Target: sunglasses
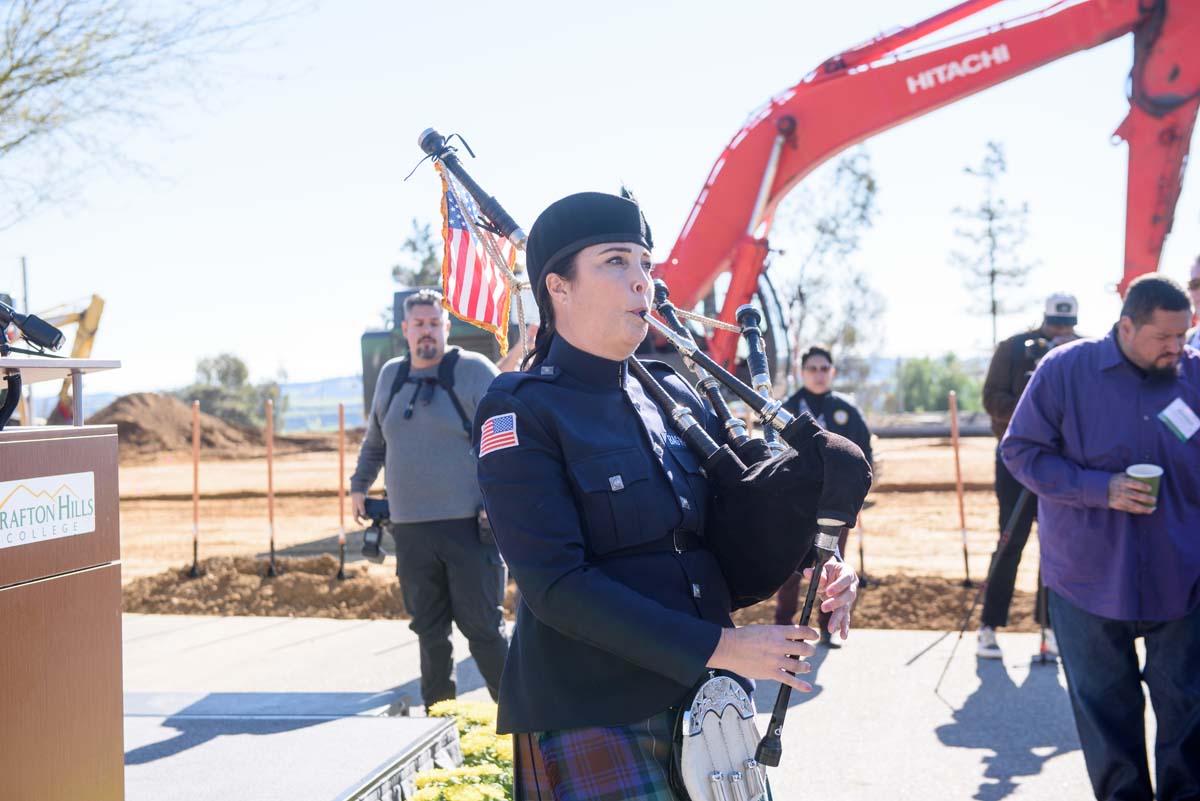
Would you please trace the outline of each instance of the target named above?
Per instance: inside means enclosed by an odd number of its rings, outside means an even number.
[[[802,368],[805,372],[812,372],[827,373],[832,369],[830,365],[807,365]]]

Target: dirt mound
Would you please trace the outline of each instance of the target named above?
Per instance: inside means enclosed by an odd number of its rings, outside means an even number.
[[[319,557],[276,559],[277,576],[267,577],[269,561],[251,557],[216,557],[200,562],[201,574],[196,578],[189,577],[190,566],[134,580],[123,588],[123,607],[126,612],[183,614],[289,616],[343,618],[402,618],[406,616],[397,581],[369,575],[363,565],[345,567],[345,580],[336,579],[338,560],[331,555],[323,555]]]
[[[117,424],[121,456],[142,456],[165,452],[190,451],[192,447],[192,410],[175,396],[153,393],[136,393],[120,397],[88,419],[87,424]],[[200,446],[203,451],[227,452],[264,444],[261,433],[231,425],[220,419],[202,412],[199,416],[200,434]]]
[[[114,424],[118,425],[119,457],[122,465],[150,461],[169,454],[190,453],[192,448],[192,411],[189,405],[171,395],[155,393],[136,393],[120,397],[88,419],[87,424]],[[200,436],[200,454],[202,459],[223,459],[252,458],[266,455],[265,433],[259,429],[245,428],[229,423],[217,417],[201,412],[199,416]],[[306,434],[302,435],[276,435],[274,443],[276,453],[280,455],[301,452],[337,450],[337,434]],[[349,445],[362,439],[349,432],[347,439]]]
[[[215,557],[201,562],[201,576],[191,579],[188,566],[133,580],[122,590],[125,612],[181,614],[290,616],[352,619],[407,618],[398,583],[393,577],[368,574],[364,564],[345,567],[345,580],[336,579],[337,560],[328,554],[317,557],[276,559],[278,576],[267,577],[268,561],[251,557]],[[858,628],[956,631],[977,590],[962,588],[957,581],[938,577],[897,575],[873,579],[869,587],[861,591],[852,622]],[[1017,591],[1011,607],[1009,631],[1036,631],[1033,594]],[[775,603],[773,599],[735,614],[738,624],[773,622]],[[510,580],[505,605],[510,620],[514,609],[514,585]],[[978,626],[979,606],[970,621],[971,630]]]
[[[958,580],[934,576],[891,575],[870,579],[869,586],[861,590],[852,618],[854,628],[957,631],[978,590],[963,588]],[[1035,594],[1017,590],[1012,600],[1007,631],[1031,632],[1039,630],[1034,616]],[[774,599],[735,613],[734,618],[740,624],[773,622],[775,604]],[[975,608],[968,625],[969,631],[979,627],[982,601]],[[801,589],[807,590],[807,582]]]

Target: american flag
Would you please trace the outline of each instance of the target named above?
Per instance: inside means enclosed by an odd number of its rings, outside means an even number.
[[[513,412],[488,418],[482,425],[480,439],[479,454],[480,458],[494,451],[518,445],[515,416]]]
[[[493,333],[500,344],[502,354],[506,353],[510,302],[509,286],[503,268],[493,262],[483,244],[474,235],[469,221],[482,219],[479,210],[470,193],[438,162],[436,167],[442,179],[443,189],[442,211],[443,221],[444,256],[442,273],[444,302],[448,310],[461,319]],[[510,270],[515,263],[517,251],[505,237],[495,236],[496,247]],[[481,228],[481,236],[493,235]],[[454,193],[462,200],[463,208],[459,204]]]

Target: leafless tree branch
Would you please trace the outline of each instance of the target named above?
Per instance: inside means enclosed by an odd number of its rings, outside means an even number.
[[[197,95],[220,58],[244,51],[266,27],[297,10],[297,0],[191,0],[162,11],[160,4],[127,0],[11,0],[0,34],[0,190],[0,229],[15,222],[39,206],[52,201],[87,169],[72,165],[72,159],[96,163],[122,160],[121,139],[155,119],[169,98],[181,92]]]

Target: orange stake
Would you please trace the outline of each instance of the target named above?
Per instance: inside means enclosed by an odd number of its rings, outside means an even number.
[[[198,574],[198,561],[199,499],[199,470],[198,466],[199,456],[199,401],[194,399],[192,407],[193,483],[193,565],[191,569],[191,576],[195,578]]]
[[[270,564],[268,576],[276,576],[275,552],[273,473],[273,399],[266,399],[266,434],[267,456],[267,469],[268,485],[267,492],[270,544]]]
[[[345,466],[345,432],[344,403],[339,403],[338,408],[339,432],[338,436],[339,458],[338,492],[339,510],[339,545],[345,545],[345,478],[344,474]]]
[[[339,549],[339,567],[337,575],[337,579],[345,579],[344,569],[346,538],[345,515],[345,432],[344,403],[338,403],[338,441],[339,463],[338,485],[339,525],[338,543]]]
[[[948,394],[952,441],[954,453],[956,485],[965,573],[964,588],[973,586],[970,578],[964,503],[964,494],[960,458],[958,416],[956,392],[952,389]]]

